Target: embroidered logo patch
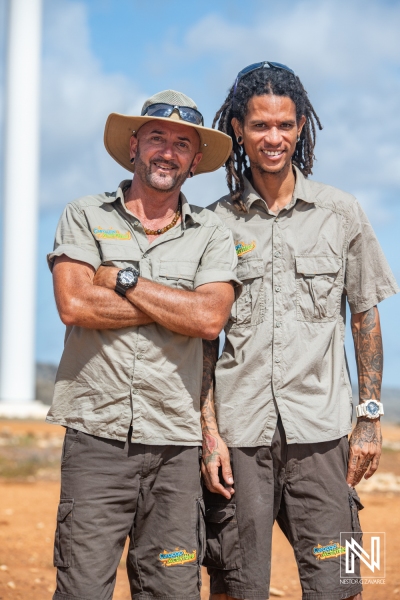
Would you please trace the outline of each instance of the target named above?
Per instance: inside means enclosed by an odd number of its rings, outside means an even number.
[[[104,229],[99,227],[92,230],[94,235],[97,239],[110,239],[127,240],[131,240],[131,234],[129,231],[122,233],[118,230],[114,229]]]
[[[235,245],[236,252],[239,257],[249,252],[250,252],[256,248],[256,243],[254,240],[251,242],[246,244],[245,242],[239,242],[239,243]]]
[[[324,546],[318,545],[314,547],[312,551],[317,560],[324,560],[330,558],[335,558],[341,555],[346,554],[346,549],[337,542],[330,541],[328,545]]]
[[[189,553],[185,549],[175,548],[175,550],[171,552],[165,550],[159,554],[159,559],[165,567],[173,566],[197,561],[197,551],[195,550]]]

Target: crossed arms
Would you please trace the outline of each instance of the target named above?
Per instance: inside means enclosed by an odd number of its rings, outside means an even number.
[[[202,285],[192,291],[177,290],[140,277],[136,286],[127,291],[126,297],[122,298],[114,291],[117,273],[121,269],[114,267],[100,267],[97,272],[89,264],[71,259],[65,255],[56,258],[53,270],[54,291],[58,310],[62,321],[67,325],[75,325],[91,329],[116,329],[149,324],[155,322],[174,332],[189,336],[211,340],[217,337],[227,321],[234,298],[233,284],[224,282],[215,282]]]

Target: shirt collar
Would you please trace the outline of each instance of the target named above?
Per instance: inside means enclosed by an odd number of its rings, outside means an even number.
[[[116,192],[110,193],[105,194],[106,197],[103,201],[106,203],[111,203],[119,199],[123,207],[126,211],[126,208],[124,202],[124,191],[131,185],[131,180],[124,180],[120,183]],[[191,220],[195,223],[200,223],[196,213],[192,212],[191,208],[184,194],[181,191],[180,195],[180,199],[182,208],[182,217],[183,227],[186,228],[186,222],[188,219]]]
[[[309,182],[295,165],[293,165],[296,180],[293,194],[291,202],[287,205],[286,209],[291,208],[298,200],[302,200],[308,203],[315,203],[315,195]],[[265,202],[254,188],[248,179],[244,175],[244,185],[243,200],[248,212],[255,201],[262,201],[265,205]]]

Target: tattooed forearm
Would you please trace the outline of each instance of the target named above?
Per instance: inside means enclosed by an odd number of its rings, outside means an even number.
[[[369,310],[352,316],[351,323],[354,342],[358,373],[359,393],[360,401],[371,399],[380,400],[383,364],[383,352],[378,309],[374,307]],[[347,478],[347,482],[353,486],[357,485],[363,476],[367,479],[372,476],[378,467],[381,454],[382,438],[379,418],[374,420],[360,416],[350,438],[350,449]]]
[[[200,404],[201,410],[201,423],[203,438],[203,460],[205,464],[214,460],[218,455],[218,430],[216,421],[213,392],[215,367],[218,357],[218,349],[219,339],[211,341],[203,340],[203,374],[201,396]]]
[[[381,332],[378,309],[374,307],[365,312],[353,315],[351,321],[358,372],[359,394],[361,400],[374,398],[380,401],[383,366],[383,353]]]

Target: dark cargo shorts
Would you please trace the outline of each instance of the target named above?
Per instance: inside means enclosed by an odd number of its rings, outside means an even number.
[[[175,446],[149,446],[100,438],[67,428],[64,445],[62,463],[61,496],[58,512],[53,564],[57,567],[57,586],[53,600],[107,600],[112,599],[117,570],[127,537],[131,539],[127,559],[127,569],[132,598],[147,600],[154,598],[163,599],[199,600],[200,596],[200,568],[204,544],[203,505],[199,467],[199,447]]]
[[[355,490],[347,485],[346,478],[349,445],[346,437],[333,441],[311,444],[287,444],[280,418],[270,447],[234,448],[230,449],[235,486],[235,495],[228,501],[221,496],[204,490],[207,538],[205,558],[203,564],[207,566],[211,579],[211,594],[224,594],[240,599],[265,599],[269,597],[272,528],[275,519],[293,548],[298,567],[304,600],[340,600],[362,592],[362,585],[357,582],[349,585],[341,583],[340,566],[344,567],[344,547],[340,537],[340,532],[351,532],[348,536],[361,543],[361,533],[352,536],[352,532],[361,532],[358,511],[362,506]],[[353,579],[360,577],[360,565],[357,557]]]

